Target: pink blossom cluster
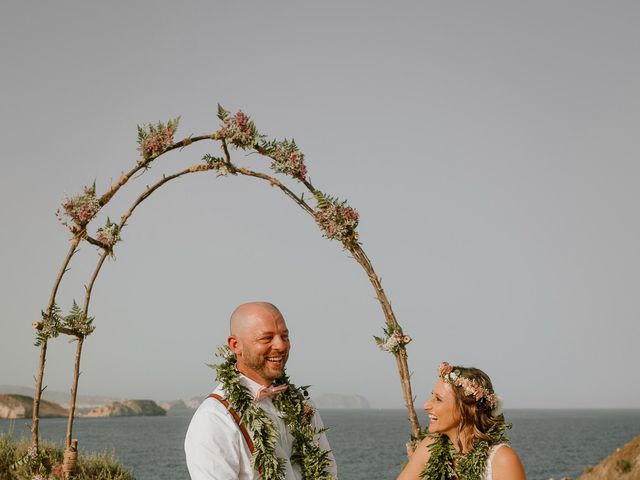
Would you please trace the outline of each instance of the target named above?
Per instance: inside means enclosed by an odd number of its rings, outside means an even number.
[[[357,240],[357,233],[355,230],[358,224],[359,218],[358,212],[354,209],[342,203],[332,201],[327,204],[317,209],[314,215],[315,219],[327,238],[341,241],[350,240]]]
[[[138,149],[145,160],[163,153],[174,142],[173,138],[178,126],[178,119],[169,121],[166,126],[160,122],[156,125],[149,124],[145,129],[139,129],[139,145]]]
[[[442,362],[438,368],[439,377],[445,382],[452,384],[462,389],[465,396],[472,396],[478,402],[483,401],[489,408],[493,408],[497,398],[495,394],[489,391],[472,379],[462,376],[459,370],[457,370],[447,362]]]
[[[95,194],[95,185],[91,187],[85,187],[84,192],[71,198],[68,198],[61,204],[65,214],[74,221],[77,225],[82,226],[86,225],[96,214],[99,211],[100,207],[99,201]]]
[[[233,115],[228,115],[228,112],[223,112],[226,114],[223,119],[222,127],[215,133],[216,138],[225,138],[228,142],[237,147],[246,148],[251,148],[257,143],[258,135],[255,127],[253,123],[247,115],[241,111],[239,111]]]
[[[475,397],[476,401],[478,401],[485,397],[485,392],[484,388],[479,385],[471,379],[465,377],[461,377],[454,383],[458,386],[463,389],[465,395]]]
[[[453,366],[452,366],[447,362],[443,362],[439,364],[438,370],[439,376],[443,378],[449,375],[453,370]]]
[[[304,155],[298,148],[294,141],[290,142],[284,139],[284,141],[277,143],[275,147],[269,154],[273,161],[271,167],[275,172],[287,174],[297,178],[304,179],[307,174],[307,168],[304,162]]]
[[[107,224],[103,227],[99,228],[97,232],[96,238],[99,242],[108,247],[111,248],[120,240],[120,231],[118,225],[107,221]]]

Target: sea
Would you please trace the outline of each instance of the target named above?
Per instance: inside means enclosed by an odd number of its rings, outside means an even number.
[[[505,415],[513,427],[507,434],[522,460],[529,479],[542,480],[578,477],[586,467],[595,465],[640,433],[640,410],[507,410]],[[183,449],[183,441],[191,416],[190,412],[159,417],[77,418],[74,423],[74,438],[78,438],[80,450],[113,453],[140,480],[189,480]],[[405,444],[411,433],[405,410],[368,410],[322,410],[321,415],[328,430],[327,434],[338,464],[339,478],[345,480],[395,479],[406,459]],[[66,419],[41,419],[40,427],[41,437],[62,444],[65,435]],[[0,432],[11,432],[13,438],[30,437],[29,419],[0,420]],[[423,426],[427,419],[421,415],[420,420]]]

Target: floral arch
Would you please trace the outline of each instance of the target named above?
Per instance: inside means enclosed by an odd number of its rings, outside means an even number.
[[[340,242],[364,270],[374,289],[385,319],[384,336],[375,338],[380,348],[393,354],[397,364],[403,396],[414,439],[420,437],[420,427],[413,404],[406,348],[411,338],[405,335],[395,316],[380,280],[362,247],[357,230],[359,218],[358,212],[343,201],[328,195],[314,186],[309,179],[304,155],[293,140],[271,140],[260,133],[252,120],[240,110],[234,115],[218,105],[219,129],[211,134],[196,136],[191,135],[178,141],[173,140],[179,124],[179,117],[168,122],[138,126],[138,148],[140,156],[135,165],[102,193],[98,194],[95,183],[74,196],[66,198],[57,214],[72,236],[69,248],[56,277],[46,308],[42,312],[42,319],[32,325],[36,330],[36,345],[40,349],[38,371],[36,375],[31,432],[32,449],[37,452],[39,448],[39,415],[48,344],[52,339],[62,334],[72,337],[76,344],[73,375],[65,441],[64,473],[66,477],[73,471],[78,443],[72,439],[83,345],[85,338],[94,332],[93,318],[89,315],[93,288],[106,259],[113,255],[114,249],[136,208],[165,184],[180,177],[201,172],[216,171],[218,176],[244,176],[257,178],[277,188],[313,218],[326,238]],[[194,142],[211,141],[219,144],[221,155],[204,154],[202,162],[179,171],[163,175],[161,179],[143,190],[116,223],[107,218],[106,223],[96,229],[93,235],[88,232],[96,216],[131,179],[149,169],[152,162],[167,152],[188,147]],[[99,258],[88,282],[81,305],[74,302],[68,314],[64,316],[55,299],[72,259],[83,241],[100,248]],[[261,155],[270,161],[270,173],[252,170],[232,162],[231,151],[237,149]],[[294,185],[290,187],[283,180]]]

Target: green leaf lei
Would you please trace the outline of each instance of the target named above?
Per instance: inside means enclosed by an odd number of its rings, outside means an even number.
[[[252,394],[241,382],[236,366],[236,357],[227,346],[222,346],[216,355],[225,359],[221,364],[211,366],[216,372],[217,379],[222,383],[226,399],[235,409],[243,422],[251,431],[255,449],[252,461],[252,468],[260,473],[262,478],[270,480],[285,480],[284,468],[285,460],[276,456],[275,449],[279,434],[276,426],[264,411],[254,403]],[[300,466],[303,480],[333,480],[333,476],[328,471],[331,464],[328,450],[322,450],[314,440],[315,436],[326,430],[317,430],[311,423],[315,411],[306,401],[306,387],[297,387],[291,383],[285,373],[278,383],[288,385],[288,389],[274,398],[273,403],[283,415],[283,420],[294,439],[292,461]]]
[[[431,453],[425,468],[420,474],[420,478],[431,480],[481,480],[484,474],[490,446],[510,441],[503,435],[507,429],[511,428],[511,424],[500,422],[491,428],[487,433],[492,439],[491,443],[485,440],[476,440],[471,451],[466,454],[457,452],[448,437],[442,434],[434,434],[435,441],[428,447]]]

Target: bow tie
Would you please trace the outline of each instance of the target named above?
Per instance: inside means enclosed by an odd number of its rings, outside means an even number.
[[[254,402],[257,403],[264,399],[269,398],[273,398],[284,391],[288,389],[288,385],[284,384],[283,385],[273,386],[268,387],[262,386],[259,389],[255,397]]]

